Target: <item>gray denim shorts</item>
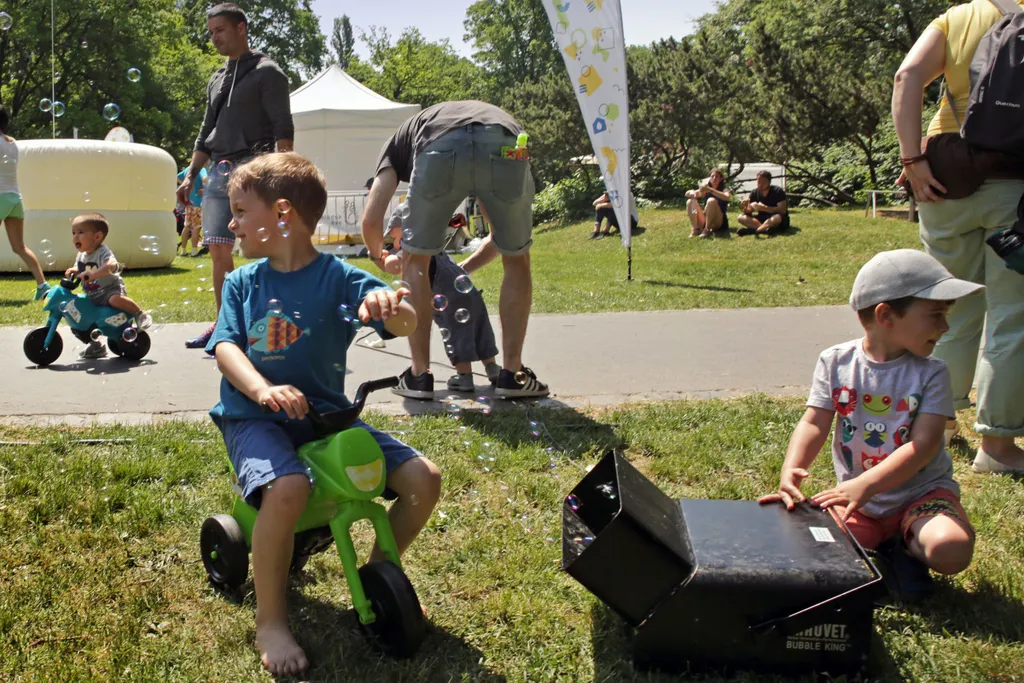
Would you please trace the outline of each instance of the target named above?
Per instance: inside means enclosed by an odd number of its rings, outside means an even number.
[[[232,217],[230,202],[227,192],[227,182],[230,176],[221,172],[215,162],[209,170],[204,190],[202,206],[202,224],[204,244],[235,244],[235,235],[228,227]],[[232,168],[238,165],[233,163]]]
[[[493,240],[499,252],[510,255],[526,253],[532,244],[532,205],[535,189],[528,161],[501,158],[501,147],[516,145],[516,137],[503,127],[496,125],[471,124],[448,132],[430,144],[415,156],[408,196],[409,216],[405,224],[411,235],[403,240],[403,247],[413,254],[436,254],[442,250],[449,220],[461,202],[472,194],[484,207],[493,227]]]

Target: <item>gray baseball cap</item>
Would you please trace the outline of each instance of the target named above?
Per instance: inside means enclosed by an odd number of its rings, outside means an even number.
[[[983,285],[955,278],[948,270],[933,257],[925,252],[909,249],[900,249],[877,254],[863,266],[856,277],[850,299],[850,306],[857,311],[885,302],[910,296],[930,300],[955,300],[984,289]]]

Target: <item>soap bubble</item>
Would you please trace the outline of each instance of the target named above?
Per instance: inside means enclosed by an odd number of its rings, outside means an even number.
[[[81,42],[81,47],[84,48],[88,48],[88,41],[85,39],[84,38]]]
[[[48,267],[53,267],[56,263],[56,259],[52,252],[47,252],[43,254],[45,262]]]
[[[229,160],[223,160],[218,163],[216,167],[218,172],[222,175],[229,175],[233,170],[233,165]]]
[[[107,103],[103,109],[103,117],[109,121],[115,121],[120,115],[121,111],[119,106],[114,103]]]
[[[140,235],[138,239],[138,245],[141,250],[148,252],[151,250],[153,242],[157,238],[153,235]]]
[[[411,288],[409,284],[403,280],[397,280],[391,283],[392,289],[396,291],[403,288],[407,290]]]
[[[59,304],[59,309],[61,313],[65,313],[67,309],[70,302],[68,301],[64,301]]]
[[[122,333],[122,340],[128,343],[132,343],[137,339],[138,335],[136,328],[132,327],[127,327]]]
[[[111,269],[111,274],[115,276],[119,275],[123,272],[124,268],[124,264],[119,262],[115,262]]]
[[[448,342],[451,337],[451,331],[446,328],[439,328],[440,335],[443,342]]]
[[[358,310],[356,307],[349,304],[341,304],[338,308],[338,314],[344,323],[352,325],[354,328],[358,329],[363,326],[358,314]]]
[[[52,107],[52,112],[54,116],[59,118],[63,116],[65,112],[65,105],[59,101],[54,101]]]
[[[483,415],[488,415],[491,413],[491,405],[490,400],[486,395],[481,395],[476,398],[476,402],[482,407],[480,409]]]
[[[142,76],[141,71],[135,67],[128,69],[127,73],[127,77],[129,81],[133,83],[137,83],[141,80]]]
[[[580,507],[580,502],[578,498],[575,494],[569,494],[566,498],[566,502],[573,511],[578,511]]]
[[[462,324],[467,323],[470,319],[470,314],[468,310],[463,308],[459,308],[454,314],[454,318],[457,322]]]
[[[8,13],[4,12],[0,12],[0,30],[6,31],[10,29],[12,25],[13,21],[11,17]]]
[[[288,223],[282,220],[277,223],[277,227],[281,234],[283,238],[288,238],[290,235],[290,231],[288,227]]]
[[[402,230],[402,239],[408,241],[413,237],[413,232],[410,228],[406,228]]]
[[[433,297],[433,304],[434,310],[441,312],[445,310],[448,305],[448,301],[446,297],[442,294],[438,294]]]
[[[44,238],[39,241],[39,248],[40,252],[45,253],[52,251],[52,244],[49,240]]]
[[[53,104],[51,100],[47,98],[44,98],[39,101],[39,108],[41,112],[47,113],[51,111]]]
[[[468,275],[462,274],[455,278],[454,285],[456,290],[461,293],[469,293],[474,287],[474,286]]]
[[[83,199],[85,203],[89,203],[91,201],[91,197],[89,192],[87,190],[85,193],[84,191]]]
[[[614,486],[610,483],[606,483],[598,486],[597,489],[600,492],[607,498],[611,500],[617,499],[617,492]]]
[[[53,82],[56,83],[60,81],[62,77],[62,73],[58,71],[53,74]]]
[[[268,308],[269,312],[276,313],[280,313],[283,309],[281,302],[277,299],[271,299],[268,303]]]
[[[446,344],[445,349],[447,355],[452,356],[454,353],[454,346],[451,344]]]
[[[257,229],[256,234],[257,239],[261,242],[266,242],[269,238],[269,234],[265,227],[261,227]]]
[[[519,371],[515,373],[514,378],[518,384],[523,385],[527,383],[528,375],[523,371]]]
[[[90,333],[90,339],[94,342],[98,341],[102,337],[102,333],[98,328],[94,328]]]

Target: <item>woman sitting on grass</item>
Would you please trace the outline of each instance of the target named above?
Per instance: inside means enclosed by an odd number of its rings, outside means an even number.
[[[691,232],[690,237],[698,236],[704,238],[711,238],[714,232],[721,230],[728,231],[727,207],[732,194],[725,186],[725,177],[719,169],[713,168],[710,172],[709,177],[701,183],[698,190],[686,191],[688,216],[691,223]],[[702,208],[700,201],[706,197],[707,201]]]

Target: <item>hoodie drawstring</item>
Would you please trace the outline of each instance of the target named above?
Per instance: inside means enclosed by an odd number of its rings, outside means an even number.
[[[226,107],[231,107],[231,101],[235,84],[235,81],[239,67],[238,60],[235,65],[232,76],[232,83],[229,91],[229,95]]]

